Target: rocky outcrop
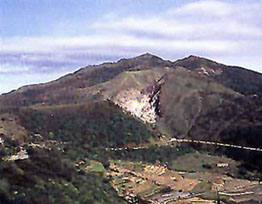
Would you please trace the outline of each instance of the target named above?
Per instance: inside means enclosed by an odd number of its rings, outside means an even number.
[[[146,88],[141,90],[135,89],[126,90],[119,93],[113,100],[114,103],[119,106],[126,111],[130,113],[134,116],[137,117],[143,121],[143,122],[153,124],[155,123],[158,116],[160,116],[159,105],[159,100],[161,88],[161,86],[163,82],[163,77],[159,79],[150,86]]]
[[[123,91],[118,94],[113,101],[116,104],[126,111],[131,113],[133,116],[137,117],[143,121],[147,123],[155,123],[157,115],[155,109],[154,105],[153,105],[155,101],[154,99],[152,100],[149,95],[143,94],[142,95],[141,91],[134,89],[130,89],[132,90]]]

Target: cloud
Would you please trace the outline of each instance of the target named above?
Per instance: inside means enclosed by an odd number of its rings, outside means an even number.
[[[161,56],[165,58],[174,59],[190,54],[194,54],[220,60],[227,63],[239,65],[246,65],[245,61],[252,63],[248,66],[262,72],[259,59],[262,53],[261,47],[262,41],[262,3],[255,1],[227,1],[203,0],[183,4],[182,6],[169,9],[160,13],[143,16],[132,14],[125,16],[122,14],[107,14],[99,20],[88,26],[88,34],[80,36],[62,37],[54,37],[48,36],[40,37],[36,36],[32,37],[27,37],[21,36],[0,38],[0,74],[37,74],[64,73],[89,64],[93,64],[102,62],[106,60],[116,60],[122,57],[131,57],[146,52],[150,52]]]
[[[134,55],[145,52],[169,53],[190,51],[188,52],[197,52],[204,50],[208,53],[216,53],[233,52],[239,48],[238,43],[226,40],[197,40],[175,39],[159,39],[143,38],[126,34],[118,34],[120,35],[102,36],[72,37],[64,38],[16,38],[3,45],[0,54],[1,65],[0,72],[36,72],[55,71],[59,69],[75,68],[89,64],[101,62],[105,60],[115,60],[121,57],[126,56]]]
[[[181,38],[194,39],[198,38],[207,39],[205,38],[211,39],[219,37],[222,39],[233,36],[254,37],[262,37],[262,28],[255,23],[258,22],[258,15],[262,17],[260,8],[260,13],[257,12],[257,8],[261,7],[262,4],[252,3],[249,4],[227,3],[219,1],[208,1],[204,0],[191,3],[181,7],[172,9],[164,13],[155,16],[145,17],[142,18],[138,16],[125,17],[118,20],[113,19],[108,21],[96,22],[93,26],[94,29],[100,29],[109,32],[113,32],[117,33],[122,32],[128,32],[135,31],[140,33],[144,32],[149,33],[153,33],[157,36],[163,36],[172,38]]]
[[[234,10],[232,4],[220,1],[206,0],[202,0],[204,1],[197,1],[186,5],[180,8],[171,10],[174,12],[174,13],[183,15],[187,14],[188,15],[192,15],[192,13],[197,14],[195,13],[202,15],[204,14],[214,16],[218,16],[222,17],[226,15],[231,14]]]
[[[17,66],[13,64],[5,63],[1,63],[0,69],[0,73],[2,74],[7,73],[16,73],[27,72],[29,68],[29,67],[18,65],[20,66]]]

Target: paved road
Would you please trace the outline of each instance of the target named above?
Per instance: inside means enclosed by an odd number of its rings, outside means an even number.
[[[258,152],[262,152],[262,149],[258,148],[244,146],[238,145],[229,144],[225,143],[214,142],[210,141],[198,140],[186,139],[182,139],[172,138],[167,142],[166,146],[169,146],[174,143],[186,143],[197,144],[201,144],[217,146],[227,147],[240,149],[245,150],[255,151]],[[106,150],[111,151],[120,151],[129,149],[130,150],[147,149],[150,147],[136,147],[130,148],[124,147],[122,148],[106,148]]]
[[[207,145],[220,146],[234,148],[240,149],[253,151],[262,152],[262,149],[258,148],[244,146],[238,145],[229,144],[225,143],[214,142],[208,141],[198,140],[186,139],[182,139],[173,138],[167,142],[170,143],[188,143],[203,144]]]

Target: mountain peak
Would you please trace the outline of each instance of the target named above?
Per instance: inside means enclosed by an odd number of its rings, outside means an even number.
[[[181,66],[191,70],[198,69],[202,67],[217,69],[224,67],[226,66],[213,61],[206,58],[201,57],[199,56],[191,55],[187,57],[186,58],[180,59],[174,62],[175,65],[177,66]]]
[[[132,58],[123,58],[118,61],[119,62],[128,60],[129,61],[137,61],[137,60],[141,61],[156,60],[164,61],[163,59],[157,56],[150,53],[146,53],[142,54]]]
[[[189,59],[201,59],[201,57],[194,55],[190,55],[186,58]]]
[[[147,59],[154,58],[163,60],[161,58],[157,56],[150,53],[145,53],[141,55],[140,55],[134,58],[141,59]]]
[[[120,63],[122,67],[125,66],[127,66],[130,70],[130,67],[137,67],[135,68],[141,67],[138,69],[148,69],[154,67],[159,67],[172,66],[172,63],[169,61],[167,61],[155,55],[153,55],[149,53],[144,53],[146,54],[143,54],[133,58],[125,59],[126,58],[119,60],[117,63],[119,64]]]
[[[182,59],[176,60],[179,61],[189,61],[187,60],[192,61],[196,61],[205,62],[203,61],[211,62],[215,62],[213,61],[208,59],[200,56],[193,55],[189,55],[189,56]]]

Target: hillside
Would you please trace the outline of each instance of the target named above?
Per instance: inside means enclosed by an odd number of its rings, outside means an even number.
[[[261,79],[261,74],[241,67],[233,66],[228,66],[203,58],[192,55],[182,60],[178,60],[174,62],[175,66],[181,66],[185,68],[196,72],[203,73],[208,76],[216,80],[216,81],[224,86],[234,90],[245,95],[250,95],[255,94],[261,97],[262,95],[261,88],[262,84]]]

